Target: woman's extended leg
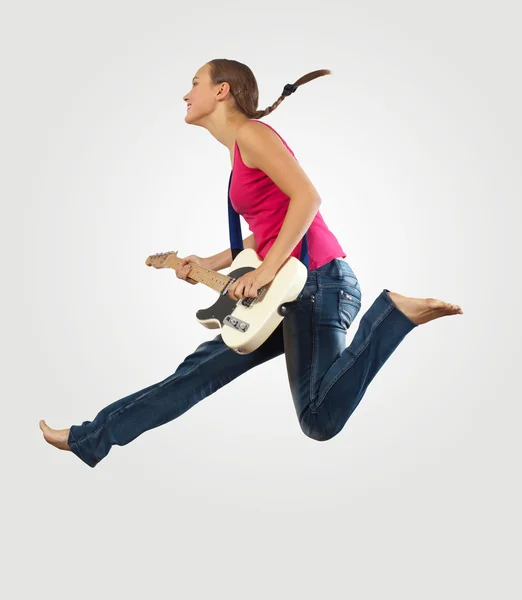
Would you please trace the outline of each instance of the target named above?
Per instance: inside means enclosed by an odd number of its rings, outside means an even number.
[[[193,353],[186,357],[173,374],[159,382],[112,403],[100,411],[92,421],[84,421],[81,425],[71,426],[67,442],[70,450],[89,466],[94,467],[107,455],[113,445],[124,446],[146,431],[173,420],[188,410],[201,400],[250,369],[284,353],[282,328],[281,324],[259,349],[246,355],[239,355],[228,347],[222,340],[221,335],[199,345]]]

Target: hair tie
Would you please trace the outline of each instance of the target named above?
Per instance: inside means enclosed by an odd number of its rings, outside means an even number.
[[[297,90],[298,86],[294,84],[286,84],[282,93],[282,96],[288,96],[295,92]]]

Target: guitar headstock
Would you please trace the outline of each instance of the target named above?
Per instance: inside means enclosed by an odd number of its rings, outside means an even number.
[[[175,264],[177,260],[177,255],[178,251],[170,251],[172,252],[159,253],[151,255],[147,258],[145,262],[147,266],[151,266],[158,269],[163,268],[175,268]]]

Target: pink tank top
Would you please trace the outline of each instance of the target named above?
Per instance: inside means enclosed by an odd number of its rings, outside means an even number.
[[[286,215],[290,199],[261,169],[247,167],[243,162],[237,142],[234,143],[234,163],[230,188],[230,199],[233,207],[245,220],[254,236],[257,248],[257,252],[261,259],[265,257],[278,235]],[[314,270],[336,258],[345,258],[346,255],[335,236],[329,229],[318,211],[308,231],[309,270]],[[301,240],[291,254],[299,259],[302,244]],[[280,135],[276,132],[279,136],[290,153],[295,157],[293,152]],[[274,130],[270,125],[262,123]]]

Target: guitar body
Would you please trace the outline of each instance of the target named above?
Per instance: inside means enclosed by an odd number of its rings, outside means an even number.
[[[221,328],[223,342],[238,354],[247,354],[257,349],[269,337],[284,318],[278,308],[285,303],[294,301],[302,290],[306,282],[308,271],[305,265],[292,255],[282,266],[273,280],[265,286],[257,298],[247,298],[237,301],[232,300],[228,294],[219,296],[218,300],[208,308],[197,311],[196,318],[201,324],[210,329]],[[262,263],[254,249],[244,249],[234,260],[227,275],[236,279],[259,267]]]

